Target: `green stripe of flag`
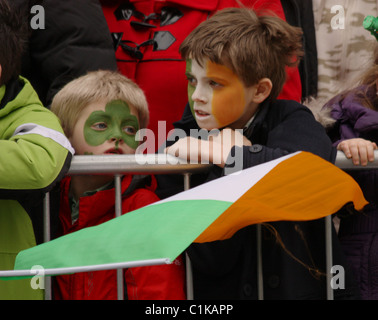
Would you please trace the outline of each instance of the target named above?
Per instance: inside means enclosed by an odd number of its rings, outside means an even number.
[[[229,202],[212,200],[182,200],[178,201],[160,202],[134,211],[97,226],[87,228],[40,245],[20,252],[16,259],[15,270],[29,270],[35,265],[41,265],[44,269],[72,267],[121,262],[152,259],[168,258],[172,261],[178,256],[221,214],[233,204]]]

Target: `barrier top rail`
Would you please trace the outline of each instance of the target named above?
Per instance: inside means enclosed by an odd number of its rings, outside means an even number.
[[[149,173],[164,174],[174,174],[197,173],[209,170],[212,164],[206,163],[189,163],[185,160],[166,154],[139,154],[135,155],[77,155],[73,157],[68,175],[89,174],[118,174],[122,173],[145,174]],[[360,166],[353,165],[352,160],[347,158],[343,152],[338,151],[335,163],[336,166],[344,170],[378,169],[378,150],[375,150],[375,162],[370,162],[365,166]]]
[[[138,154],[128,155],[77,155],[73,157],[68,174],[70,175],[89,174],[118,174],[123,173],[144,174],[148,173],[169,174],[199,173],[207,170],[213,165],[207,164],[189,163],[185,160],[166,154]]]
[[[374,158],[375,158],[373,162],[369,162],[366,166],[356,165],[353,164],[351,159],[348,159],[342,151],[338,151],[336,159],[335,164],[338,168],[345,170],[353,170],[374,169],[378,169],[378,150],[374,150]]]

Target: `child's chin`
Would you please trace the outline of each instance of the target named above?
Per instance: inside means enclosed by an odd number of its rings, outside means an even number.
[[[218,130],[218,127],[214,126],[210,126],[206,125],[202,126],[199,124],[198,125],[200,128],[201,129],[209,131],[214,130]]]

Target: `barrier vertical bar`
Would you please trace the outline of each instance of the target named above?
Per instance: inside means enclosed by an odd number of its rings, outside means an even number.
[[[120,217],[122,213],[122,205],[121,184],[121,176],[120,174],[116,174],[114,175],[115,183],[115,217]],[[123,269],[117,269],[117,294],[118,300],[124,300],[124,290],[123,273]]]
[[[193,282],[192,271],[191,262],[189,257],[187,253],[185,253],[186,272],[186,276],[187,296],[187,300],[193,300],[194,296],[193,295]],[[184,190],[188,190],[190,187],[190,174],[185,172],[184,177]]]
[[[325,218],[325,241],[326,249],[325,247],[326,253],[326,280],[327,296],[327,300],[333,300],[334,298],[333,290],[331,286],[331,269],[333,264],[332,251],[332,217],[331,215],[326,217]]]
[[[263,277],[262,258],[262,243],[261,238],[262,240],[261,224],[256,225],[257,230],[256,234],[257,238],[257,275],[258,295],[258,300],[262,300],[264,299],[263,286]]]
[[[44,228],[43,232],[44,236],[44,242],[47,242],[51,240],[51,236],[50,232],[51,228],[50,219],[50,194],[46,193],[44,198],[43,205],[43,214]],[[51,277],[44,277],[43,281],[44,281],[45,294],[44,298],[46,299],[44,300],[51,300],[52,298],[51,281]]]

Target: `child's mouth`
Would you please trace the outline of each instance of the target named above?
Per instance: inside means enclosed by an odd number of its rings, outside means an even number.
[[[105,150],[105,154],[123,154],[122,150],[118,148],[114,148],[110,149],[106,151]]]
[[[210,114],[200,110],[195,110],[195,113],[196,117],[206,117],[210,115]]]

